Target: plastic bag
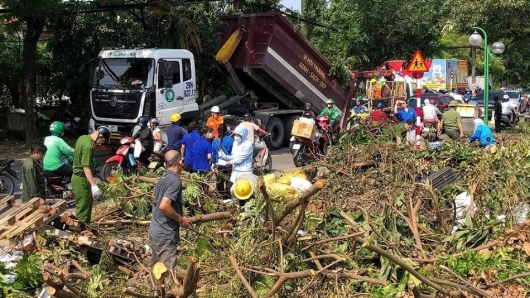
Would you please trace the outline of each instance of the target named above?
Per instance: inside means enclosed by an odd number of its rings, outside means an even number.
[[[307,177],[302,169],[301,169],[294,172],[288,173],[286,173],[279,178],[278,177],[278,182],[288,185],[292,184],[291,183],[292,178],[295,177],[301,178],[307,180]]]
[[[298,195],[296,190],[290,186],[282,183],[276,182],[268,185],[267,186],[267,192],[271,198],[283,198],[289,200],[295,199]]]
[[[291,185],[290,186],[296,190],[299,193],[303,192],[309,189],[312,185],[308,180],[301,178],[297,177],[293,177],[291,181]]]
[[[271,174],[264,175],[263,178],[264,184],[267,186],[273,183],[277,182],[277,181],[276,177],[274,173],[269,173]]]
[[[145,149],[142,145],[140,141],[139,140],[135,140],[134,152],[134,156],[135,158],[139,158],[140,155]]]

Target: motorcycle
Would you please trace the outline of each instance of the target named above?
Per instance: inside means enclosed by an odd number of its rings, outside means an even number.
[[[329,144],[337,144],[339,139],[340,126],[340,122],[338,122],[331,127],[330,128],[330,123],[331,119],[327,116],[322,115],[318,115],[316,119],[317,125],[317,126],[322,133],[323,135],[327,135],[327,139],[332,143]]]
[[[135,157],[132,150],[137,146],[142,146],[140,142],[135,140],[129,136],[125,136],[120,141],[121,146],[117,149],[115,154],[106,160],[102,170],[102,177],[104,181],[109,182],[113,181],[117,172],[121,172],[127,176],[134,174],[140,169],[145,168],[150,172],[155,172],[158,168],[163,167],[164,162],[163,147],[160,151],[160,153],[151,153],[149,160],[149,164],[145,165],[139,158]]]
[[[328,118],[326,124],[326,121],[318,123],[317,124],[318,129],[312,137],[313,138],[308,138],[300,136],[292,135],[289,149],[293,157],[293,161],[296,167],[300,167],[319,159],[323,156],[327,155],[327,148],[330,143],[329,136],[327,132],[327,125],[329,122],[329,118],[325,116],[322,116]],[[321,118],[322,121],[326,119]]]
[[[511,121],[509,116],[504,114],[502,114],[500,122],[501,128],[507,129],[516,126],[519,122],[520,121],[519,114],[517,111],[516,107],[512,112],[514,121]]]
[[[10,168],[14,164],[15,160],[11,158],[7,158],[9,159],[4,159],[0,160],[0,198],[5,197],[14,193],[15,184],[13,178],[20,180],[17,175],[15,171]]]
[[[254,150],[253,155],[253,168],[254,172],[258,172],[269,173],[272,171],[272,157],[268,148],[264,140],[265,136],[263,135],[255,135],[255,142],[258,142],[262,144],[265,148],[265,152],[262,163],[263,167],[259,167],[258,165],[260,158],[260,154],[261,150]]]
[[[49,172],[45,171],[44,173],[46,189],[46,198],[48,202],[50,199],[54,200],[58,200],[63,199],[67,201],[67,206],[72,207],[70,206],[75,205],[75,198],[70,181],[70,177],[63,176],[59,176],[53,172]]]
[[[438,136],[437,135],[438,131],[437,126],[437,122],[427,121],[423,120],[423,124],[422,135],[428,142],[434,142],[438,140]]]

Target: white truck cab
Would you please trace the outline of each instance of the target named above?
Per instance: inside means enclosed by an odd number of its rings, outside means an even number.
[[[179,49],[121,49],[117,50],[105,50],[100,52],[92,68],[90,98],[91,114],[94,120],[95,127],[105,125],[113,132],[120,132],[125,135],[130,134],[140,116],[155,117],[160,121],[162,127],[169,124],[170,115],[176,112],[180,113],[184,122],[197,118],[199,109],[196,100],[196,73],[193,53],[187,50]]]

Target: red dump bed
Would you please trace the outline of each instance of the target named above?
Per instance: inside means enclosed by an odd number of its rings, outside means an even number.
[[[342,111],[349,110],[351,100],[353,92],[353,82],[349,83],[346,89],[342,88],[341,83],[335,78],[328,75],[332,64],[319,52],[285,19],[281,13],[262,13],[250,15],[228,16],[220,18],[227,24],[223,37],[223,44],[233,32],[240,28],[246,30],[240,42],[229,61],[247,89],[255,92],[261,102],[273,98],[280,99],[283,95],[283,100],[279,100],[282,108],[303,108],[304,103],[294,95],[299,90],[318,111],[323,109],[328,98],[333,98],[338,108]],[[290,102],[286,105],[285,98]]]

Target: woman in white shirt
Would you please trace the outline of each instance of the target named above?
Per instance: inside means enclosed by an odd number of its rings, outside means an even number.
[[[151,128],[153,137],[154,145],[153,152],[155,153],[159,153],[162,146],[162,135],[160,130],[158,126],[159,126],[159,122],[156,118],[152,118],[150,122],[151,124]]]

